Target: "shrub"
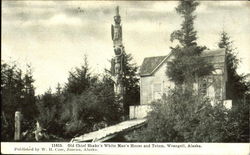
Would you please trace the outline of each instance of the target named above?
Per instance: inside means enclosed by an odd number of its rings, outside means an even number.
[[[231,125],[229,119],[229,111],[220,103],[216,103],[213,107],[210,103],[210,100],[207,98],[198,96],[194,92],[190,91],[182,91],[181,89],[175,88],[169,94],[166,98],[153,103],[152,106],[153,110],[151,112],[148,117],[148,123],[147,127],[140,135],[138,141],[155,142],[223,142],[229,133],[228,128]]]

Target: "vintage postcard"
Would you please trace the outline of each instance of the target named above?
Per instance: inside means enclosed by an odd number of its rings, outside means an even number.
[[[249,115],[250,93],[250,1],[244,1],[128,1],[50,1],[2,0],[1,67],[1,153],[6,154],[216,154],[249,154]]]

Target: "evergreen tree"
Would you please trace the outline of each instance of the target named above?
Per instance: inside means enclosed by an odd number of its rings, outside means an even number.
[[[221,38],[218,44],[218,47],[221,48],[225,48],[226,52],[226,57],[227,75],[228,79],[227,80],[227,91],[226,98],[234,100],[234,101],[242,99],[245,97],[247,91],[249,90],[248,85],[244,80],[244,76],[237,73],[237,69],[240,61],[237,57],[237,53],[234,51],[233,47],[233,43],[228,35],[224,30],[221,34]]]
[[[128,115],[129,113],[129,106],[132,105],[138,105],[140,102],[140,92],[139,81],[138,70],[138,66],[133,62],[133,58],[131,54],[128,54],[124,52],[123,59],[122,57],[123,67],[123,73],[122,80],[124,87],[124,96],[123,100],[124,104],[124,111],[125,115]],[[115,68],[114,69],[115,63],[113,58],[111,62],[111,68],[109,72],[109,70],[105,70],[112,76],[114,76],[114,72]]]
[[[61,83],[58,83],[56,89],[56,94],[59,95],[62,93],[62,88],[60,84]]]
[[[137,72],[138,68],[135,63],[132,63],[133,59],[133,58],[131,54],[126,54],[125,52],[124,59],[124,68],[123,66],[124,75],[122,80],[123,82],[125,91],[124,96],[124,102],[125,114],[129,115],[129,106],[131,105],[135,105],[139,104],[140,100],[140,93],[139,82],[139,78]]]
[[[62,105],[63,109],[60,117],[61,123],[65,124],[64,127],[64,136],[70,137],[83,134],[87,132],[90,132],[114,123],[120,120],[120,115],[118,112],[118,105],[115,103],[114,98],[113,83],[110,77],[106,73],[102,79],[96,75],[91,74],[89,71],[89,67],[87,62],[87,58],[85,55],[84,64],[81,68],[76,68],[75,72],[71,72],[68,80],[62,94],[65,98]]]
[[[84,59],[84,63],[80,68],[76,67],[74,71],[69,72],[70,76],[69,74],[68,82],[66,84],[65,91],[68,93],[76,94],[78,95],[82,93],[82,92],[88,88],[89,88],[91,80],[91,76],[89,71],[89,67],[87,57],[85,54]]]
[[[40,96],[39,100],[37,101],[37,105],[39,112],[38,120],[42,128],[46,129],[47,132],[51,134],[59,135],[63,133],[62,126],[60,119],[60,115],[62,111],[62,104],[63,100],[62,100],[60,95],[56,94],[52,94],[51,88],[49,88],[44,94]]]
[[[2,99],[1,97],[2,108],[2,112],[1,114],[3,118],[4,116],[4,121],[2,125],[3,126],[2,133],[2,137],[4,141],[12,141],[14,136],[14,115],[16,111],[20,111],[23,115],[22,127],[22,131],[24,131],[31,128],[36,116],[35,96],[33,83],[34,81],[32,77],[32,73],[29,67],[27,67],[27,71],[24,76],[23,73],[21,69],[14,63],[7,63],[3,62],[1,65],[1,91]]]
[[[24,94],[23,103],[21,108],[25,119],[26,119],[27,123],[31,125],[31,121],[34,120],[37,115],[37,111],[38,113],[36,106],[36,102],[35,89],[33,84],[35,80],[33,79],[32,70],[30,65],[27,65],[27,67],[26,72],[23,79],[24,83]]]
[[[120,113],[119,112],[119,107],[118,103],[115,102],[115,95],[113,89],[113,82],[111,78],[108,74],[104,74],[102,78],[103,79],[98,80],[94,85],[93,83],[90,89],[96,96],[98,100],[98,107],[96,108],[97,112],[101,114],[100,116],[101,120],[101,121],[105,121],[108,125],[116,123],[119,121],[122,114]]]
[[[95,130],[102,128],[106,126],[114,123],[120,120],[120,115],[118,112],[118,108],[119,106],[115,103],[114,99],[113,84],[110,78],[105,77],[101,80],[96,80],[96,77],[93,77],[95,82],[91,82],[90,86],[79,95],[75,94],[67,94],[68,99],[64,101],[63,107],[63,111],[61,117],[62,122],[67,125],[64,126],[65,133],[63,134],[67,137],[70,137],[83,134]]]
[[[198,33],[194,29],[194,20],[196,17],[194,14],[194,12],[199,3],[195,1],[191,0],[190,1],[182,0],[176,9],[177,13],[184,19],[180,30],[174,31],[171,35],[171,41],[178,40],[180,44],[174,48],[172,48],[172,52],[174,56],[173,60],[168,63],[167,71],[166,72],[171,81],[172,81],[177,85],[182,85],[187,86],[189,90],[191,86],[192,88],[192,83],[196,82],[197,78],[210,74],[214,67],[204,60],[205,59],[199,56],[206,47],[198,46],[196,41],[197,39],[196,34]]]
[[[237,73],[237,69],[240,61],[237,57],[237,53],[235,51],[233,47],[233,43],[230,38],[228,34],[224,31],[221,34],[221,38],[218,44],[219,48],[225,48],[226,52],[226,56],[227,76],[227,81],[226,86],[227,92],[226,96],[228,100],[229,99],[233,100],[233,109],[230,111],[229,116],[229,120],[231,124],[228,127],[228,131],[232,131],[231,132],[227,137],[228,141],[239,142],[249,142],[249,117],[250,94],[248,93],[250,89],[250,84],[245,81],[244,76]]]
[[[181,15],[182,18],[184,18],[184,20],[182,24],[181,25],[181,30],[174,31],[171,35],[171,41],[174,41],[172,40],[177,39],[183,47],[188,47],[195,46],[198,44],[196,43],[197,37],[196,38],[197,31],[194,30],[194,20],[196,17],[197,16],[193,15],[194,12],[199,4],[199,3],[193,0],[189,1],[181,0],[181,1],[177,7],[176,9],[177,13]]]
[[[17,68],[16,64],[8,64],[3,62],[2,64],[1,62],[1,98],[2,110],[1,115],[3,119],[4,117],[4,121],[1,121],[1,137],[3,141],[12,141],[14,137],[14,117],[15,111],[19,110],[20,112],[20,107],[22,99],[22,95],[23,93],[22,91],[24,87],[23,85],[22,74],[21,70]]]

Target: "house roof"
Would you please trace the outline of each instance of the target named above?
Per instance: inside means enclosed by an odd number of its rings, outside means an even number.
[[[140,68],[140,75],[143,76],[151,75],[156,68],[161,64],[166,57],[167,56],[158,56],[154,57],[148,57],[144,58],[143,62]]]
[[[140,68],[140,76],[151,76],[165,61],[166,60],[169,58],[172,53],[168,54],[170,55],[163,56],[149,57],[144,58],[143,62]],[[210,62],[214,64],[224,64],[225,60],[225,49],[219,49],[215,50],[207,50],[203,52],[201,56],[206,58]]]

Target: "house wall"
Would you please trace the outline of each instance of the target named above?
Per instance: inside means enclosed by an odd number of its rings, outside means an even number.
[[[215,70],[211,76],[206,77],[208,82],[207,81],[208,85],[206,96],[208,96],[213,102],[225,100],[226,98],[226,89],[227,73],[227,69],[226,71],[223,64],[215,64]]]
[[[140,90],[140,105],[136,107],[131,107],[131,118],[140,118],[145,117],[146,111],[148,112],[148,106],[147,108],[143,105],[149,105],[150,107],[151,102],[161,98],[165,92],[166,96],[167,95],[169,90],[170,89],[174,87],[174,83],[170,81],[168,77],[166,75],[167,61],[171,61],[172,57],[171,56],[168,60],[164,60],[166,61],[155,71],[153,75],[147,76],[143,76],[141,77]],[[217,101],[221,101],[226,99],[226,89],[227,75],[227,71],[225,61],[225,55],[221,55],[217,56],[214,56],[210,58],[208,58],[209,62],[213,64],[216,70],[214,71],[212,75],[208,76],[205,78],[206,84],[206,93],[205,95],[209,97],[212,101],[212,104],[216,102]],[[196,89],[196,90],[201,87],[199,82],[194,85]],[[198,89],[198,94],[200,93],[199,90]]]
[[[130,107],[129,112],[130,110],[129,117],[131,119],[136,119],[136,118],[138,119],[146,117],[149,111],[150,112],[151,110],[151,106],[149,104],[146,104],[142,105],[138,105],[130,106],[129,109]]]
[[[167,94],[167,93],[169,90],[169,89],[174,87],[174,84],[171,82],[170,81],[166,75],[166,67],[167,63],[165,62],[153,75],[149,76],[141,77],[140,92],[140,104],[142,105],[146,104],[150,104],[153,101],[161,98],[164,93]]]
[[[166,68],[167,64],[166,62],[153,74],[154,75],[141,77],[141,81],[140,86],[141,86],[140,93],[140,104],[142,105],[146,104],[150,104],[153,101],[161,98],[164,93],[168,94],[169,89],[174,87],[174,84],[169,79],[166,75]],[[226,90],[227,70],[225,70],[224,66],[226,65],[222,63],[217,63],[219,64],[214,64],[214,65],[216,69],[213,74],[213,75],[206,77],[206,83],[207,81],[206,89],[207,87],[206,96],[207,96],[211,98],[214,102],[217,101],[225,100],[226,98]]]

